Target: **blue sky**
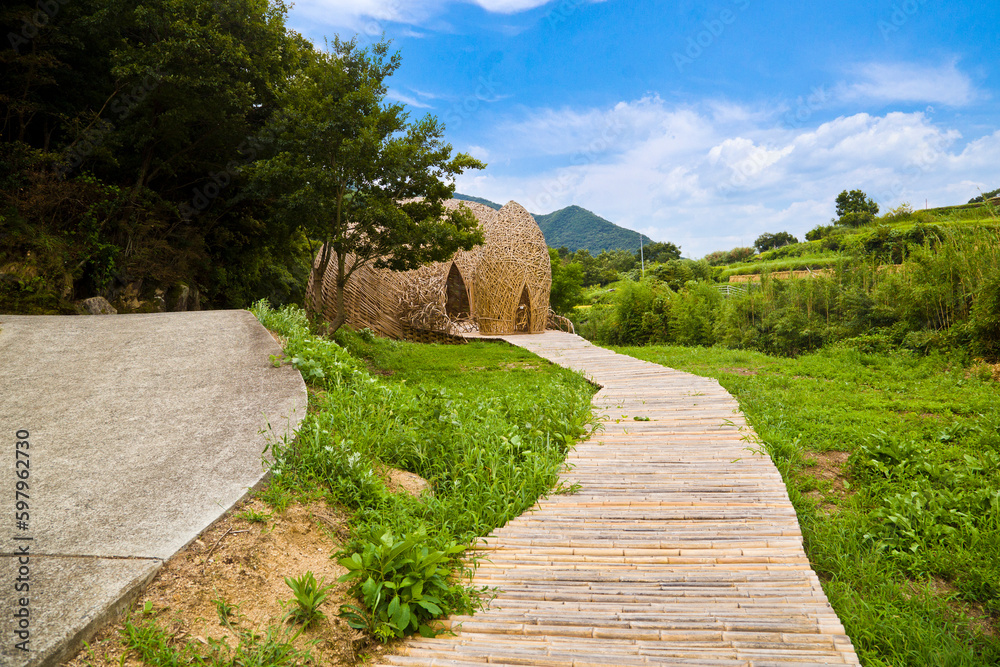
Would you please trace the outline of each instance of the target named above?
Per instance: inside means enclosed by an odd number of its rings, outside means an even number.
[[[834,197],[844,189],[862,188],[885,209],[907,201],[917,208],[963,203],[983,190],[1000,188],[1000,4],[996,0],[946,3],[929,0],[879,0],[812,3],[741,0],[650,2],[639,0],[299,0],[290,13],[290,26],[317,42],[337,34],[371,44],[384,32],[402,54],[402,67],[390,81],[392,99],[407,103],[414,117],[430,112],[444,121],[452,146],[488,162],[488,168],[459,177],[458,191],[504,203],[514,199],[535,213],[547,213],[574,203],[657,240],[676,242],[689,258],[752,243],[763,232],[789,231],[799,237],[834,216]]]

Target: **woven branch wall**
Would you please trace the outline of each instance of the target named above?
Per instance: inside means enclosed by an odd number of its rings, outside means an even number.
[[[474,202],[450,200],[444,203],[449,210],[464,206],[473,212],[484,234],[485,243],[468,251],[460,251],[449,261],[431,264],[412,271],[399,272],[363,266],[352,275],[345,290],[345,309],[348,323],[355,328],[369,328],[382,335],[398,339],[418,330],[457,334],[479,331],[495,334],[513,333],[519,330],[534,333],[544,332],[547,321],[551,272],[547,247],[537,223],[524,208],[511,201],[499,211]],[[329,322],[336,318],[336,256],[331,260],[324,275],[318,278],[319,255],[317,256],[307,293],[310,310],[321,313]],[[457,300],[464,306],[467,302],[469,313],[448,313],[449,279],[453,302],[461,284],[467,289],[466,299]],[[314,282],[322,279],[322,293],[318,303],[312,300]],[[349,256],[345,259],[349,267],[355,258]]]
[[[538,333],[544,332],[547,321],[551,283],[551,269],[547,246],[541,231],[532,216],[516,202],[510,202],[498,212],[490,225],[483,230],[486,241],[475,275],[476,315],[480,332],[486,334],[505,334],[517,332]]]

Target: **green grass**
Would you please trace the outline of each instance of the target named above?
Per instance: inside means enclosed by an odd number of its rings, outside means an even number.
[[[765,269],[775,272],[783,271],[816,270],[835,267],[840,258],[840,254],[833,252],[815,254],[799,257],[792,257],[768,261],[746,262],[727,266],[719,275],[723,279],[733,275],[761,274]]]
[[[469,611],[477,605],[477,592],[457,584],[461,568],[453,547],[468,544],[524,512],[542,495],[552,491],[569,448],[588,431],[593,419],[590,401],[594,388],[580,376],[503,343],[479,342],[459,346],[421,345],[377,338],[368,331],[339,331],[334,341],[311,334],[304,313],[291,307],[276,312],[261,302],[253,310],[264,325],[288,339],[285,359],[299,369],[311,389],[309,416],[302,423],[295,441],[274,443],[273,480],[263,498],[278,506],[294,497],[321,496],[353,513],[350,538],[340,556],[347,557],[371,551],[370,546],[405,541],[419,534],[417,549],[429,548],[428,559],[447,553],[446,564],[455,571],[454,584],[442,601],[443,613]],[[434,494],[417,497],[390,491],[383,478],[387,467],[414,472],[431,483]],[[386,636],[393,628],[379,627],[380,636]]]
[[[783,474],[802,526],[807,552],[865,665],[1000,665],[1000,414],[1000,386],[945,356],[919,357],[911,354],[871,355],[836,346],[794,359],[717,348],[635,347],[617,351],[718,380],[734,395]],[[807,464],[813,452],[842,451],[851,453],[843,476],[849,487],[844,492],[813,476]]]
[[[315,664],[309,651],[296,648],[293,643],[301,631],[272,626],[262,635],[243,629],[237,631],[238,640],[235,646],[229,646],[225,641],[210,640],[207,646],[196,640],[179,641],[172,633],[164,629],[160,622],[154,617],[145,617],[135,621],[127,619],[122,633],[124,642],[148,667],[304,667]],[[129,654],[123,654],[123,659]]]

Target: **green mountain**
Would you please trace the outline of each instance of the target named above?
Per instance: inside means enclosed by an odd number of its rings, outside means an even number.
[[[570,251],[585,248],[595,255],[605,250],[625,249],[634,252],[639,249],[639,233],[619,226],[579,206],[573,205],[546,215],[533,214],[546,239],[548,246],[558,248],[565,245]],[[643,244],[648,244],[653,241],[648,237],[642,234]]]
[[[585,248],[595,255],[604,250],[626,249],[633,252],[639,249],[639,233],[619,226],[581,207],[573,205],[548,214],[532,214],[541,229],[549,246],[555,248],[566,246],[570,251]],[[455,193],[454,199],[477,202],[498,210],[502,206],[486,199]],[[653,243],[650,238],[642,235],[643,244]]]
[[[482,198],[455,193],[452,197],[457,200],[468,201],[482,204],[494,209],[494,210],[498,210],[502,208],[502,205],[496,203]]]

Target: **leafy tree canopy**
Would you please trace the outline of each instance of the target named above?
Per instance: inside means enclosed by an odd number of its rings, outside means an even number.
[[[982,203],[986,200],[995,198],[1000,196],[1000,188],[981,194],[969,200],[968,204]]]
[[[582,265],[575,262],[568,262],[564,263],[558,250],[550,248],[549,253],[552,272],[552,284],[550,294],[550,306],[557,314],[566,315],[570,313],[576,305],[582,303],[584,299],[583,290],[584,275]]]
[[[762,252],[787,245],[799,243],[798,239],[791,234],[785,231],[776,233],[765,233],[758,237],[753,246],[760,252]]]
[[[359,48],[356,39],[345,41],[335,38],[328,53],[315,52],[279,93],[280,108],[262,134],[269,155],[246,168],[254,190],[269,201],[276,217],[289,227],[300,226],[323,243],[318,269],[322,272],[333,262],[337,272],[336,289],[337,318],[332,324],[334,331],[345,322],[344,290],[353,272],[366,265],[395,270],[410,270],[426,263],[446,259],[459,249],[469,249],[483,241],[476,219],[467,208],[446,213],[442,202],[454,194],[453,178],[467,169],[480,169],[486,165],[464,153],[452,156],[452,147],[442,140],[444,127],[430,114],[411,123],[402,104],[386,102],[387,80],[400,65],[399,53],[389,53],[389,42],[382,41],[369,48]],[[312,300],[315,307],[322,301],[322,281],[316,281]]]
[[[841,225],[852,227],[857,227],[872,223],[879,210],[878,204],[861,190],[844,191],[836,197],[836,210],[838,217],[834,222]]]
[[[680,259],[681,255],[681,248],[674,244],[669,242],[652,242],[641,249],[642,255],[646,262],[659,262],[661,263]],[[636,252],[636,258],[640,258],[640,253]]]

